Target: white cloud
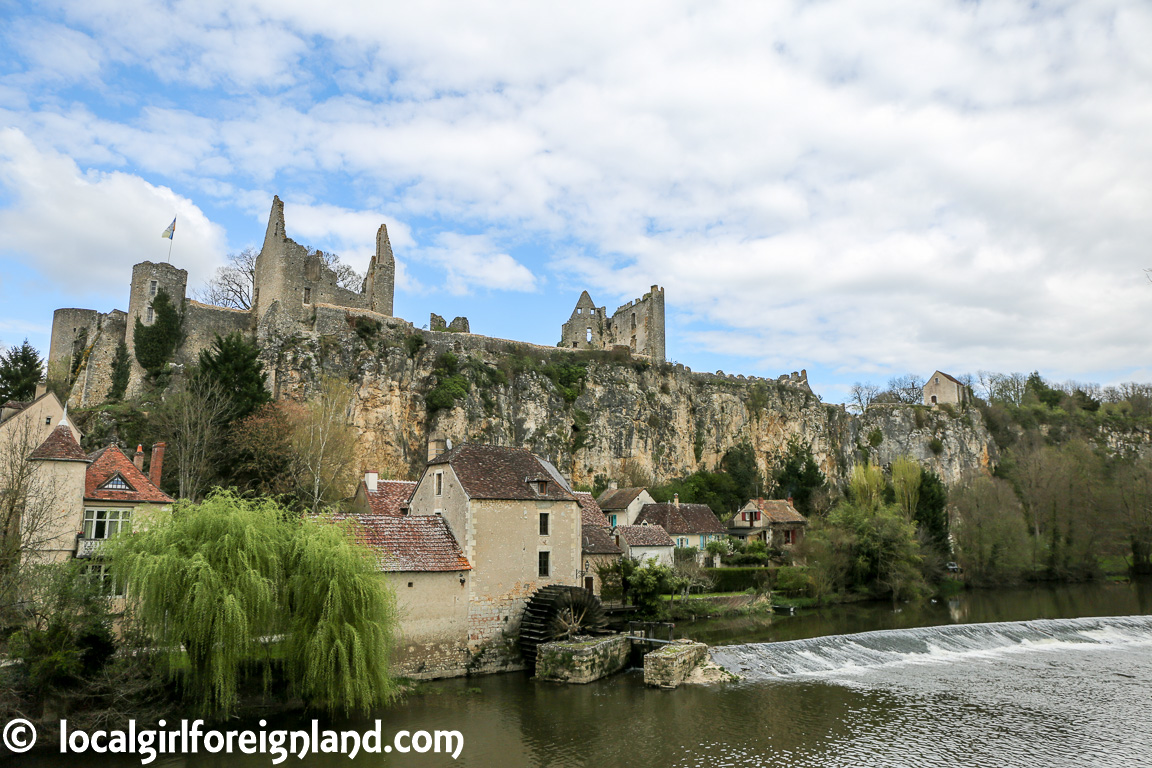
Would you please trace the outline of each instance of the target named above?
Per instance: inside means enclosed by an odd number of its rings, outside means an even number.
[[[0,129],[0,183],[9,202],[0,212],[0,255],[22,254],[32,268],[61,289],[82,293],[102,293],[119,302],[127,301],[126,278],[135,262],[167,259],[169,243],[159,236],[175,215],[179,218],[173,249],[181,264],[189,267],[189,285],[199,284],[223,258],[224,238],[221,228],[207,219],[196,205],[165,187],[157,187],[136,176],[118,172],[82,172],[71,158],[52,151],[41,151],[26,135],[14,128]]]
[[[41,69],[46,84],[28,108],[10,96],[12,78],[0,78],[1,118],[85,166],[157,174],[265,217],[272,190],[289,200],[289,233],[366,265],[378,222],[386,219],[404,279],[419,290],[402,259],[443,270],[448,289],[538,290],[544,273],[590,289],[601,304],[631,298],[659,282],[684,326],[684,349],[718,351],[792,369],[802,359],[840,370],[1041,369],[1063,372],[1124,369],[1152,351],[1135,318],[1146,317],[1149,293],[1140,276],[1152,230],[1152,57],[1146,46],[1152,18],[1147,5],[1123,0],[1038,5],[1023,2],[930,4],[909,0],[870,3],[594,2],[568,7],[527,3],[319,4],[297,0],[156,4],[97,1],[63,6],[41,53],[22,52],[30,75]],[[89,80],[111,62],[123,71],[177,85],[154,104],[122,77],[82,104],[61,99],[52,82]],[[526,240],[561,244],[550,264],[508,254]],[[76,56],[53,69],[44,62],[70,38],[80,42]],[[100,98],[119,93],[130,107],[103,110]],[[34,218],[52,195],[23,204]]]

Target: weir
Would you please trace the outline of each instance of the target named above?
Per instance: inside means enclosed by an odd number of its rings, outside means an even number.
[[[799,675],[878,667],[904,663],[947,662],[973,656],[1029,647],[1052,647],[1058,644],[1126,645],[1152,643],[1152,616],[1129,616],[1040,620],[926,627],[820,637],[791,641],[714,647],[711,652],[712,659],[726,669],[749,680],[767,680]]]

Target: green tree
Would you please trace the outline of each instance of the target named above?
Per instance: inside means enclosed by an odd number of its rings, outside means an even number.
[[[111,376],[111,384],[106,399],[117,401],[123,399],[126,392],[130,376],[130,363],[126,344],[122,340],[118,346],[112,365]]]
[[[948,553],[949,524],[947,511],[948,491],[943,482],[935,472],[921,465],[920,470],[920,487],[915,509],[915,522],[927,539],[939,553]]]
[[[231,419],[243,419],[272,399],[266,388],[267,375],[263,370],[263,365],[259,358],[259,349],[256,344],[247,340],[237,331],[225,337],[216,334],[212,346],[199,353],[199,374],[215,382],[232,402]]]
[[[774,495],[778,498],[792,498],[795,507],[804,515],[811,516],[815,511],[816,496],[825,486],[826,480],[815,461],[810,446],[793,437],[789,442],[785,454],[774,472],[775,486]]]
[[[104,553],[127,590],[142,625],[156,647],[168,654],[168,675],[176,677],[186,670],[186,694],[204,713],[226,715],[234,709],[245,674],[255,670],[268,680],[277,654],[272,638],[281,638],[286,652],[285,673],[290,684],[308,705],[322,707],[332,713],[366,709],[388,702],[395,690],[387,671],[395,612],[393,598],[377,574],[370,554],[353,543],[345,530],[297,519],[270,499],[247,500],[219,491],[200,504],[179,503],[170,517],[153,520],[146,529],[110,540]]]
[[[152,302],[154,319],[151,325],[145,325],[137,316],[134,328],[134,354],[141,366],[153,377],[162,372],[182,339],[182,316],[168,294],[164,289],[159,289]]]
[[[672,568],[658,563],[654,559],[641,566],[630,570],[625,577],[627,592],[641,616],[656,619],[667,611],[662,595],[674,592],[678,586],[678,580]]]
[[[922,475],[920,466],[915,460],[908,456],[899,456],[891,467],[892,482],[897,503],[907,520],[914,520],[919,500]]]
[[[1027,571],[1030,555],[1027,526],[1021,505],[1010,485],[1004,480],[979,475],[967,478],[954,489],[951,502],[955,518],[954,534],[956,542],[956,558],[963,568],[967,582],[975,586],[1011,585],[1022,579]]]
[[[9,401],[28,401],[35,397],[36,386],[44,380],[44,366],[43,361],[36,349],[25,339],[22,345],[12,347],[0,355],[0,405]]]

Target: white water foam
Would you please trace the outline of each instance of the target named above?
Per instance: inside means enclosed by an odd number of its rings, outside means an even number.
[[[820,637],[793,641],[725,646],[712,649],[712,659],[733,673],[750,680],[778,679],[799,676],[821,676],[902,664],[948,664],[1011,653],[1063,650],[1092,645],[1124,646],[1152,644],[1152,616],[1123,616],[939,626]]]

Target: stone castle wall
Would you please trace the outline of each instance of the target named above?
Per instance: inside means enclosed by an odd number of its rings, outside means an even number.
[[[633,354],[642,355],[655,362],[664,362],[666,358],[665,339],[665,315],[664,290],[653,284],[650,292],[619,307],[611,317],[607,316],[605,307],[596,307],[586,290],[581,294],[570,318],[562,325],[560,347],[570,349],[610,350],[620,347],[629,349]]]

